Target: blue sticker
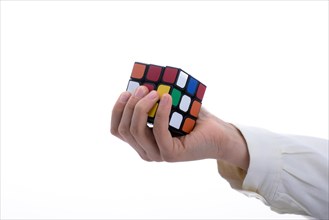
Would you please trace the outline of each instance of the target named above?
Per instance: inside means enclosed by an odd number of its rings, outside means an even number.
[[[191,94],[192,95],[194,95],[196,91],[198,85],[198,81],[192,77],[190,77],[190,79],[188,83],[187,90],[187,92]]]

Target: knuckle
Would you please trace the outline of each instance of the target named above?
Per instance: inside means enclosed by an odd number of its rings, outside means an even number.
[[[156,120],[160,121],[164,119],[164,115],[161,109],[159,108],[157,111],[155,118],[155,120]]]
[[[111,128],[110,131],[112,135],[117,136],[119,135],[118,130],[114,128]]]
[[[160,157],[156,157],[154,160],[154,161],[159,162],[165,161],[159,156]]]
[[[139,156],[145,161],[150,162],[156,161],[154,162],[160,162],[164,160],[162,159],[160,154],[152,153],[145,151],[141,152],[139,152]]]
[[[125,107],[125,109],[127,109],[131,111],[134,110],[135,107],[137,102],[138,102],[137,98],[135,97],[131,97],[131,98],[127,103]]]
[[[112,110],[112,115],[117,115],[123,112],[123,109],[118,108],[118,106],[114,106]]]
[[[123,126],[119,126],[118,131],[118,132],[121,136],[125,136],[129,135],[129,129]]]
[[[146,154],[139,154],[140,156],[144,161],[150,162],[153,161],[149,159]]]
[[[155,126],[156,124],[155,129],[158,130],[157,128],[161,126],[158,126],[164,123],[169,120],[169,116],[167,116],[161,112],[160,107],[156,113],[154,121]]]
[[[177,162],[178,160],[177,161],[177,156],[172,153],[166,153],[161,155],[163,161],[170,162]]]
[[[139,129],[138,129],[137,125],[133,125],[133,123],[130,127],[130,129],[129,129],[131,134],[134,136],[138,136],[140,133]]]
[[[160,155],[161,154],[153,153],[155,152],[148,154],[147,154],[151,161],[159,162],[163,161],[163,160]]]
[[[134,96],[133,95],[129,101],[128,101],[126,106],[130,108],[134,108],[140,99]]]
[[[135,107],[134,111],[138,114],[142,114],[146,112],[147,112],[146,106],[144,102],[142,101],[138,102],[135,106]]]
[[[157,123],[155,122],[154,122],[152,130],[155,137],[156,136],[159,134],[161,134],[161,131]]]

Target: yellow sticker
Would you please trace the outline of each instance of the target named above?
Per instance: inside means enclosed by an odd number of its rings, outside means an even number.
[[[160,97],[161,98],[163,94],[168,93],[169,93],[170,89],[170,86],[165,85],[161,84],[160,86],[159,84],[157,91]]]
[[[158,107],[158,103],[156,103],[149,112],[148,115],[150,117],[154,118],[156,112]]]

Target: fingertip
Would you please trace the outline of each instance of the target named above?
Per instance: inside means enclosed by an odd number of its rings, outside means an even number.
[[[143,98],[145,95],[149,93],[149,91],[147,87],[145,86],[140,86],[134,91],[133,96],[137,97],[139,99]]]
[[[150,88],[144,85],[139,86],[142,87],[143,87],[149,92],[152,90],[148,89]]]
[[[153,90],[147,95],[149,99],[154,100],[154,99],[157,100],[159,99],[159,93],[158,95],[157,91]]]
[[[160,106],[166,107],[171,106],[172,99],[170,95],[168,94],[163,94],[160,100]]]
[[[127,91],[126,91],[122,93],[121,94],[119,97],[118,101],[121,103],[126,103],[130,97],[131,95],[131,93]]]

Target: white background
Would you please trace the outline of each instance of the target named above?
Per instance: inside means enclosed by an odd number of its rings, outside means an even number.
[[[1,218],[31,219],[64,218],[88,219],[105,218],[202,218],[228,219],[303,218],[299,216],[276,214],[258,200],[249,198],[235,191],[218,175],[215,161],[209,160],[181,163],[146,163],[126,144],[111,136],[109,130],[111,109],[117,97],[126,87],[134,61],[180,67],[208,86],[203,103],[204,107],[224,120],[235,123],[263,127],[277,132],[300,134],[328,138],[328,1],[254,1],[167,2],[61,1],[33,2],[1,1]]]

